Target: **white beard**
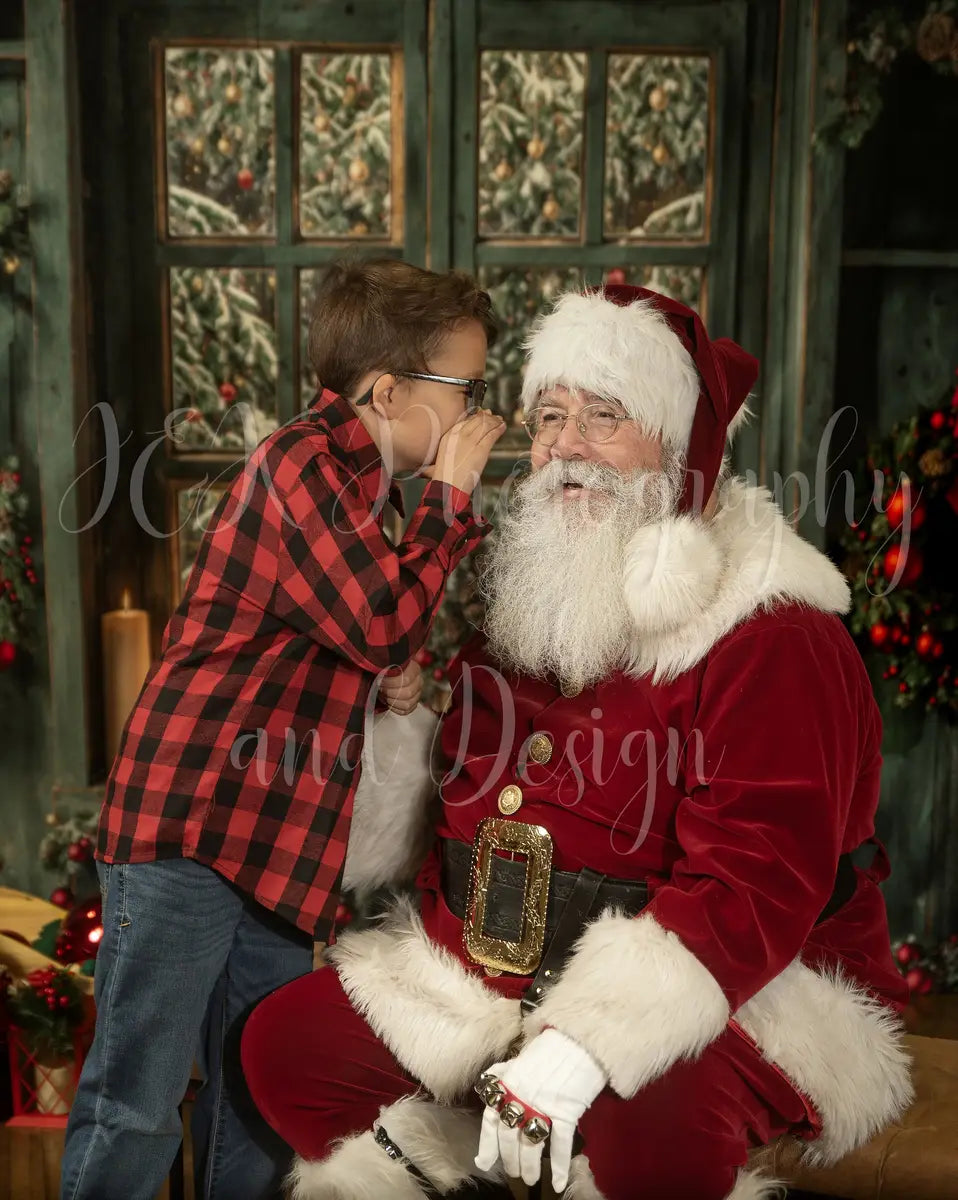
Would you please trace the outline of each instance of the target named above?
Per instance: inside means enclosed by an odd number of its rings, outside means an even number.
[[[637,470],[626,474],[609,467],[578,460],[554,460],[516,484],[508,511],[502,519],[479,584],[487,601],[485,628],[491,653],[504,667],[534,676],[557,675],[567,690],[587,687],[608,676],[620,665],[634,630],[622,588],[626,546],[637,528],[663,520],[674,511],[681,488],[681,464],[671,459],[663,470]],[[582,495],[563,496],[565,482],[578,483],[591,489]]]

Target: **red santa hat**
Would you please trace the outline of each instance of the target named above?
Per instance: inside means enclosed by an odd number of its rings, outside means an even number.
[[[728,338],[710,340],[698,315],[684,304],[647,289],[625,285],[606,285],[603,289],[563,295],[552,310],[536,323],[526,343],[528,354],[522,393],[523,407],[528,411],[542,391],[558,385],[586,390],[602,398],[618,401],[648,432],[661,435],[664,445],[686,458],[685,484],[678,511],[700,511],[715,485],[727,441],[758,374],[758,361]]]

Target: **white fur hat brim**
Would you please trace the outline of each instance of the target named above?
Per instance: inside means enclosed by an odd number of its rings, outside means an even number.
[[[542,392],[556,386],[585,390],[603,399],[618,401],[647,432],[661,435],[663,442],[681,453],[687,446],[701,387],[700,377],[689,352],[652,300],[640,299],[624,307],[606,298],[601,292],[569,293],[560,297],[552,311],[538,319],[525,343],[528,354],[522,392],[522,405],[527,412]]]

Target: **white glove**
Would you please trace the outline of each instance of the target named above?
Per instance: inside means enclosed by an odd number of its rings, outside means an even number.
[[[589,1053],[556,1029],[547,1029],[537,1035],[513,1060],[491,1065],[486,1072],[498,1078],[518,1101],[551,1119],[552,1131],[549,1139],[553,1188],[560,1196],[567,1184],[571,1164],[573,1137],[578,1121],[608,1082],[608,1078]],[[491,1170],[500,1156],[506,1174],[532,1185],[539,1180],[544,1141],[536,1144],[523,1134],[520,1127],[509,1128],[496,1109],[487,1107],[484,1113],[476,1165],[483,1170]]]

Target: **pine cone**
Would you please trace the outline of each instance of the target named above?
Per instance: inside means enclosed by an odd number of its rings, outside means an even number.
[[[924,474],[931,478],[938,478],[947,474],[949,470],[949,463],[940,448],[932,448],[922,454],[919,460],[919,467]]]
[[[919,27],[916,39],[916,50],[920,57],[930,63],[949,57],[955,32],[955,21],[948,13],[935,12],[926,14]]]

